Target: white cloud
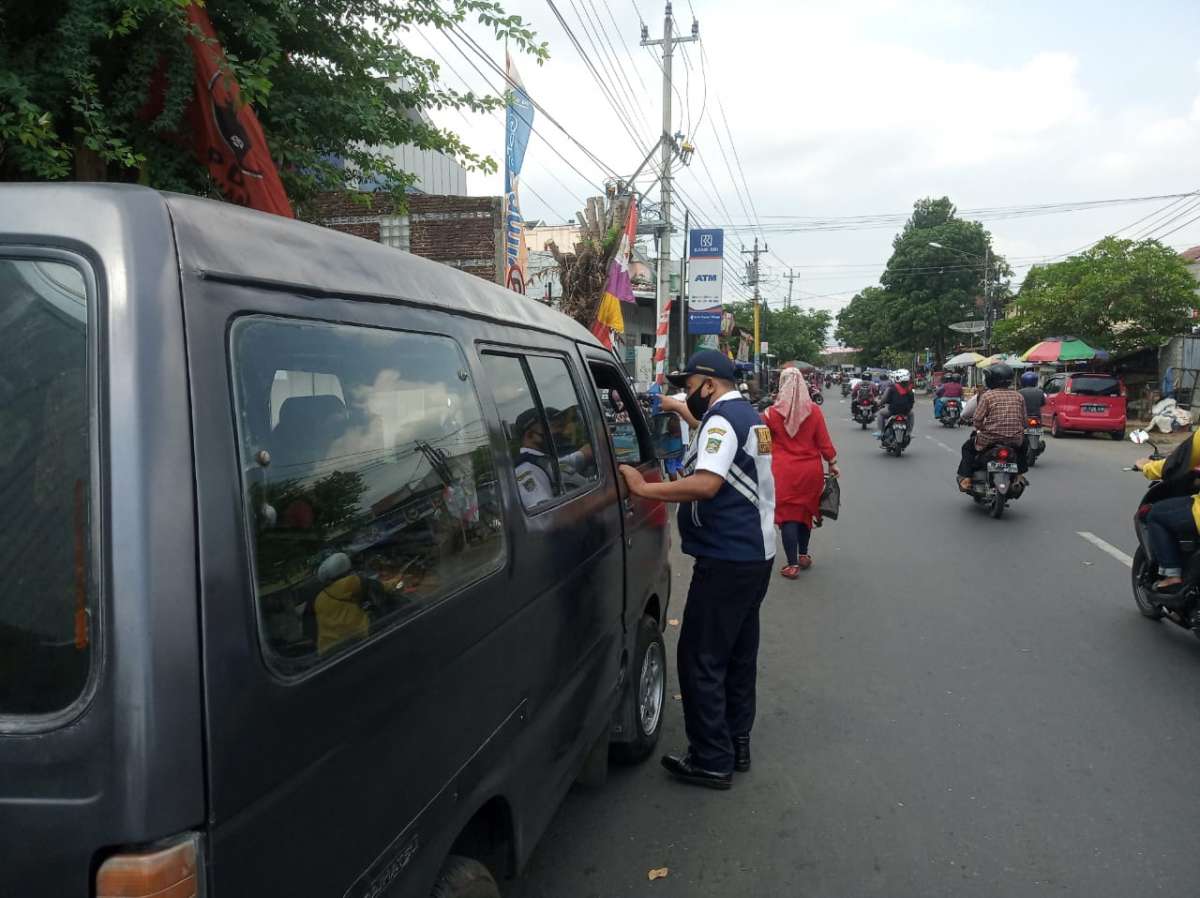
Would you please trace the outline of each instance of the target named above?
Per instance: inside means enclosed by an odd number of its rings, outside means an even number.
[[[962,208],[1177,192],[1197,186],[1194,162],[1200,155],[1200,96],[1167,94],[1129,100],[1096,74],[1116,66],[1167,67],[1150,48],[1131,47],[1126,59],[1089,56],[1089,44],[1067,28],[985,63],[969,51],[974,42],[989,39],[998,15],[966,0],[826,2],[819,0],[762,0],[737,4],[694,0],[709,61],[706,121],[694,138],[731,216],[744,218],[709,123],[724,129],[714,95],[720,93],[760,215],[839,215],[902,211],[920,196],[949,194]],[[615,121],[581,61],[540,0],[506,0],[505,7],[528,17],[551,44],[553,58],[544,68],[521,62],[522,73],[533,95],[618,172],[631,172],[642,157]],[[1063,252],[1130,222],[1154,208],[1138,206],[1102,212],[990,223],[1000,250],[1014,257]],[[893,232],[885,230],[778,236],[771,247],[797,266],[885,261]],[[567,217],[580,205],[558,182],[582,196],[594,192],[535,135],[528,151],[524,181]],[[660,75],[646,51],[637,47],[638,22],[629,3],[611,4],[638,65],[630,79],[648,121],[635,127],[649,141],[657,131]],[[438,119],[463,132],[470,145],[501,159],[501,127],[486,116],[467,129],[457,115]],[[680,184],[714,219],[725,219],[702,168],[695,162]],[[691,48],[692,69],[676,57],[676,84],[689,94],[694,131],[702,96],[698,54]],[[802,289],[814,295],[864,286],[874,278],[857,274],[831,278],[828,270]],[[602,177],[541,115],[537,127],[593,179]],[[661,2],[636,0],[652,31],[661,28]],[[500,192],[501,175],[470,178],[473,192]],[[449,59],[476,83],[479,79],[451,49]],[[556,218],[527,192],[526,208]],[[675,15],[686,30],[686,5],[676,2]],[[685,126],[688,109],[677,103],[676,122]],[[614,33],[619,59],[627,61]]]

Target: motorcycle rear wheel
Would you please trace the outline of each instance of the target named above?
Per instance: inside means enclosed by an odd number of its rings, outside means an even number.
[[[1151,602],[1146,591],[1146,583],[1149,579],[1148,560],[1144,550],[1140,545],[1135,553],[1131,569],[1131,578],[1133,594],[1138,609],[1142,615],[1152,620],[1159,620],[1165,615],[1161,607]],[[1200,639],[1200,633],[1196,634]]]
[[[997,490],[990,501],[989,512],[990,516],[994,519],[1000,519],[1003,513],[1005,506],[1005,497]]]

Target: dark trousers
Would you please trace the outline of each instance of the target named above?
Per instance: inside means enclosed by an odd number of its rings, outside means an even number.
[[[736,562],[705,558],[695,559],[677,651],[677,664],[689,749],[697,766],[725,774],[733,771],[732,736],[749,736],[754,720],[760,607],[770,582],[773,561]]]
[[[803,523],[795,521],[787,521],[780,525],[782,541],[786,558],[790,565],[796,565],[800,555],[808,554],[808,550],[811,532],[809,526]]]
[[[1193,512],[1193,497],[1186,496],[1161,500],[1153,505],[1145,521],[1152,549],[1160,571],[1165,576],[1182,576],[1182,558],[1179,546],[1180,540],[1194,540],[1198,537]]]

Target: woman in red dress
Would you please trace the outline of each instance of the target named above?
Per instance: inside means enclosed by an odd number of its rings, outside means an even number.
[[[772,434],[772,467],[776,490],[775,523],[780,528],[787,562],[780,572],[785,578],[796,579],[800,571],[809,568],[812,562],[808,549],[812,525],[818,513],[825,480],[825,460],[832,476],[839,476],[835,449],[830,439],[821,409],[812,400],[801,372],[796,368],[785,368],[781,373],[777,400],[763,417]]]

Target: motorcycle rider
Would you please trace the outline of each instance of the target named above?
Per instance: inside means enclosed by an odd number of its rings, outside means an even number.
[[[935,391],[934,406],[934,420],[939,419],[944,405],[944,400],[948,398],[960,399],[960,405],[964,394],[962,385],[959,381],[959,375],[949,372]]]
[[[985,391],[978,398],[973,417],[974,431],[962,446],[962,458],[958,469],[959,487],[963,492],[970,492],[974,472],[978,466],[979,455],[994,446],[1009,446],[1022,462],[1026,420],[1024,399],[1012,389],[1013,369],[1006,364],[1000,363],[984,369]]]
[[[880,411],[878,417],[878,430],[872,435],[877,438],[881,438],[888,420],[897,415],[906,415],[909,419],[909,433],[913,432],[915,423],[911,413],[915,403],[915,395],[910,383],[911,377],[908,369],[899,369],[894,374],[894,381],[890,382],[879,396]]]
[[[1186,540],[1196,541],[1200,527],[1200,494],[1163,499],[1154,503],[1145,519],[1149,539],[1162,577],[1153,587],[1158,591],[1172,591],[1183,583],[1183,563],[1179,543]],[[1140,459],[1133,464],[1149,480],[1176,480],[1200,467],[1200,442],[1192,435],[1165,459],[1152,460],[1148,458]]]
[[[1022,374],[1020,379],[1021,387],[1019,391],[1025,402],[1027,418],[1041,418],[1041,411],[1045,401],[1045,393],[1038,385],[1038,374],[1033,371],[1027,371]]]

